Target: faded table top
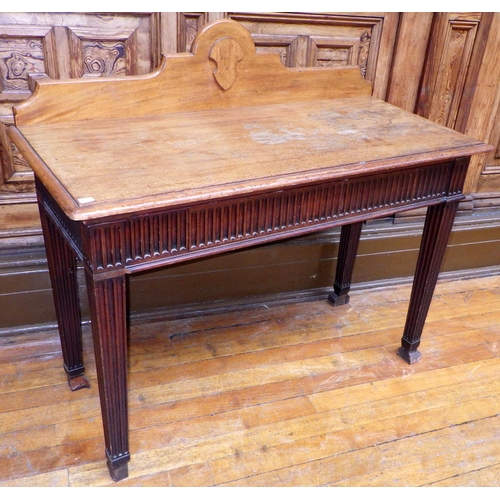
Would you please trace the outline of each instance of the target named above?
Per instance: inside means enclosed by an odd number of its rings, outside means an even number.
[[[361,97],[315,102],[282,104],[170,114],[149,117],[106,119],[57,124],[19,126],[19,130],[42,160],[31,164],[37,175],[59,182],[74,207],[69,216],[78,220],[129,211],[139,211],[158,206],[162,207],[266,190],[284,188],[303,183],[383,171],[396,167],[474,154],[485,150],[482,143],[370,97]]]

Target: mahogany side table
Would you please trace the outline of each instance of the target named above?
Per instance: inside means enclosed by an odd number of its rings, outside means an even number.
[[[83,262],[87,283],[108,467],[114,480],[127,478],[129,458],[127,392],[127,274],[335,227],[342,226],[336,278],[329,300],[334,305],[346,304],[362,223],[367,220],[422,206],[428,208],[403,337],[398,354],[410,364],[418,360],[420,338],[456,212],[471,155],[488,152],[491,147],[371,97],[371,85],[363,80],[357,67],[286,69],[277,56],[257,53],[251,35],[235,21],[221,20],[206,26],[194,40],[191,53],[164,57],[159,71],[146,76],[55,81],[39,76],[31,99],[15,107],[15,122],[8,134],[34,170],[41,216],[64,360],[70,386],[74,391],[88,385],[84,372],[76,272],[77,258]]]

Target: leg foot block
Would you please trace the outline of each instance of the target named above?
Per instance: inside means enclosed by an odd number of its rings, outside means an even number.
[[[128,463],[130,459],[130,454],[127,452],[118,457],[113,460],[110,457],[107,449],[106,451],[107,465],[112,479],[117,482],[122,480],[128,477]]]
[[[120,481],[128,477],[128,463],[126,463],[116,467],[112,467],[108,462],[108,468],[112,479],[116,482]]]
[[[331,292],[328,296],[328,301],[331,305],[335,307],[347,304],[349,303],[350,298],[348,294],[343,295],[339,295],[334,292]]]
[[[398,355],[409,364],[411,365],[411,364],[415,363],[421,359],[421,353],[417,350],[411,350],[411,351],[403,347],[400,347],[397,352]]]

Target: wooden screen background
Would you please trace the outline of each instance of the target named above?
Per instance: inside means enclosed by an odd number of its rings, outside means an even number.
[[[455,235],[456,245],[470,248],[447,257],[446,269],[456,272],[478,268],[496,269],[500,260],[500,197],[500,13],[299,13],[152,13],[111,14],[85,13],[0,13],[0,311],[0,332],[20,325],[52,322],[53,314],[34,190],[33,173],[5,134],[5,126],[13,122],[11,106],[26,99],[31,93],[29,74],[45,73],[53,79],[146,74],[156,68],[161,54],[188,51],[196,34],[203,25],[217,18],[228,17],[240,22],[252,33],[258,51],[278,54],[285,65],[291,67],[314,66],[358,65],[362,76],[373,83],[373,95],[429,119],[492,144],[496,148],[489,156],[474,158],[466,184],[468,198],[461,206]],[[233,297],[246,302],[249,296],[302,293],[325,286],[330,278],[336,235],[332,233],[258,249],[260,266],[255,285],[236,291],[220,284],[244,280],[255,254],[251,251],[241,255],[223,257],[167,273],[158,273],[132,285],[136,310],[206,303]],[[363,231],[367,256],[356,269],[357,279],[364,282],[388,280],[413,274],[412,256],[416,253],[421,213],[414,212],[383,220]],[[271,286],[272,279],[263,278],[279,259],[302,245],[303,251],[311,252],[311,261],[323,257],[312,282],[309,278],[282,279],[280,289]],[[176,275],[185,292],[152,304],[148,303],[148,289],[167,290]],[[187,276],[202,276],[208,273],[216,274],[215,283],[198,293]],[[374,255],[386,255],[385,274],[372,272],[379,264]],[[39,304],[39,312],[25,313],[32,303]],[[300,274],[300,266],[289,266]],[[312,263],[302,270],[306,276]],[[327,258],[326,248],[333,253]]]

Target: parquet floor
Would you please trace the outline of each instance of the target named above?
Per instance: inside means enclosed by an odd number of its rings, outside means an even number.
[[[424,332],[421,361],[409,367],[397,355],[411,287],[401,286],[351,293],[351,304],[335,309],[323,301],[268,307],[264,305],[253,310],[135,326],[131,327],[129,393],[132,460],[129,465],[129,478],[116,484],[111,481],[105,464],[101,422],[90,331],[84,333],[87,370],[92,388],[71,393],[64,377],[56,332],[0,338],[0,486],[416,486],[500,486],[500,276],[438,283]]]

